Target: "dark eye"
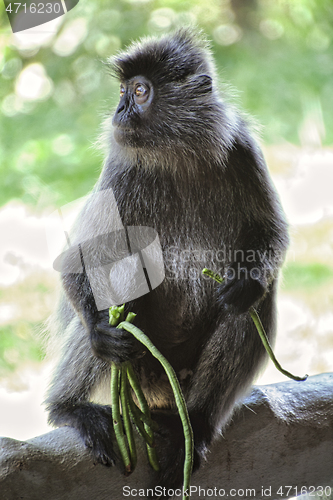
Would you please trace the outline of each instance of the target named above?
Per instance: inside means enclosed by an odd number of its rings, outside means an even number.
[[[149,96],[149,90],[148,86],[142,83],[138,83],[135,87],[135,99],[138,104],[142,104],[147,101],[147,100]]]
[[[120,97],[123,97],[125,93],[125,88],[123,84],[121,84],[120,87]]]

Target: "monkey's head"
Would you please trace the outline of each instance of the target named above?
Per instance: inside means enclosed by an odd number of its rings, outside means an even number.
[[[145,39],[138,43],[132,44],[127,51],[121,53],[111,61],[112,72],[120,81],[120,101],[112,121],[115,140],[122,147],[129,148],[166,151],[167,150],[194,150],[211,147],[211,139],[217,116],[222,113],[217,109],[221,105],[213,86],[214,65],[206,42],[200,34],[189,29],[182,29],[171,35],[167,35],[158,39],[154,38]]]

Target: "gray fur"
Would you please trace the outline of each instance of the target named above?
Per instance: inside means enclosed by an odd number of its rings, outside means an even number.
[[[144,40],[118,55],[111,63],[113,73],[126,83],[141,75],[153,89],[154,97],[147,110],[137,106],[128,92],[120,102],[109,135],[110,150],[94,191],[112,188],[124,226],[150,226],[158,232],[164,256],[166,279],[155,290],[127,304],[126,309],[137,313],[136,324],[145,332],[168,359],[180,377],[194,431],[196,451],[195,468],[218,432],[229,420],[236,402],[248,389],[265,362],[266,354],[247,310],[252,304],[257,307],[270,340],[274,341],[276,326],[276,295],[278,275],[288,243],[287,224],[261,152],[243,120],[226,102],[216,88],[212,58],[206,43],[197,32],[182,30],[165,38]],[[173,405],[171,392],[159,363],[148,354],[142,355],[142,348],[125,332],[115,332],[107,323],[107,311],[96,311],[87,279],[83,274],[62,273],[65,301],[70,303],[72,313],[66,313],[69,332],[61,363],[55,374],[47,400],[51,422],[57,425],[72,425],[78,428],[97,461],[111,465],[116,458],[112,445],[109,407],[89,403],[90,398],[108,378],[110,363],[131,359],[160,428],[156,439],[162,468],[155,483],[177,488],[181,485],[184,448],[181,426]],[[92,238],[93,226],[109,218],[108,207],[99,207],[97,212],[89,201],[78,222],[79,232],[86,241]],[[202,267],[209,267],[227,277],[225,283],[220,286],[202,276]],[[115,141],[113,133],[116,127],[125,129],[124,143]],[[98,251],[107,254],[109,250],[102,243]],[[238,271],[233,280],[231,274]]]

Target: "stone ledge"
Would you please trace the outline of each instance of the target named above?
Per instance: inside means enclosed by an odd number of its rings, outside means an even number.
[[[191,486],[207,490],[211,488],[224,489],[227,495],[232,490],[242,490],[234,498],[281,499],[277,492],[281,486],[293,486],[288,496],[295,496],[295,488],[314,486],[333,486],[333,373],[310,377],[306,382],[289,381],[265,386],[256,386],[234,415],[232,422],[212,448],[207,461],[193,476]],[[74,428],[65,427],[24,442],[8,438],[0,438],[0,500],[93,500],[121,500],[134,497],[134,493],[129,496],[124,496],[122,487],[127,486],[127,491],[134,489],[138,490],[147,486],[151,472],[139,442],[138,468],[126,479],[117,468],[108,468],[93,463]],[[202,491],[194,494],[193,498],[222,498]],[[255,489],[247,495],[245,489]]]

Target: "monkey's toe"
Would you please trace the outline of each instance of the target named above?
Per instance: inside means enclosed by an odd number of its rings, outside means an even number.
[[[90,448],[92,454],[96,462],[108,467],[115,466],[118,460],[117,454],[115,452],[111,443],[111,446],[105,446],[105,443],[101,446],[97,443],[98,444]]]

